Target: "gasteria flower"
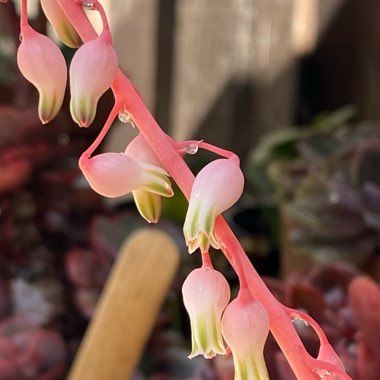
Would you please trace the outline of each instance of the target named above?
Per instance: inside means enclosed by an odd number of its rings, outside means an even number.
[[[254,300],[247,289],[242,289],[239,293],[238,297],[228,305],[223,315],[221,326],[223,336],[231,351],[233,356],[235,371],[234,380],[264,380],[269,379],[263,355],[263,350],[269,331],[269,320],[266,310],[260,302]]]
[[[137,189],[132,192],[136,206],[142,217],[150,223],[157,223],[161,213],[161,195],[142,189]],[[142,162],[161,167],[161,163],[146,141],[141,133],[133,139],[127,147],[124,153],[128,156]]]
[[[67,77],[67,69],[65,60],[59,48],[47,37],[37,32],[28,25],[23,25],[21,33],[22,41],[17,52],[17,60],[18,66],[23,76],[35,86],[39,92],[39,100],[38,111],[40,119],[44,124],[52,120],[57,114],[61,108],[65,92]]]
[[[235,156],[228,159],[218,159],[205,166],[198,174],[195,179],[192,189],[187,213],[183,229],[186,242],[190,254],[199,248],[203,251],[208,251],[210,245],[217,249],[221,247],[214,234],[214,228],[215,218],[224,211],[232,206],[238,200],[242,193],[244,185],[244,178],[240,168],[238,158]]]
[[[206,358],[211,358],[218,354],[225,354],[226,352],[223,342],[220,327],[221,316],[229,301],[230,297],[230,289],[227,281],[221,273],[208,266],[203,266],[202,268],[196,269],[189,274],[184,283],[182,289],[184,303],[190,318],[192,339],[192,351],[188,358],[192,358],[198,355],[202,355]]]
[[[148,191],[162,196],[169,197],[173,195],[173,191],[166,172],[162,169],[153,165],[137,161],[123,153],[116,153],[111,152],[97,155],[89,159],[83,154],[79,161],[79,165],[84,175],[92,188],[100,194],[111,198],[121,196],[138,189]]]
[[[65,14],[62,10],[57,0],[40,0],[43,11],[59,37],[63,43],[72,48],[76,48],[80,46],[82,42],[80,37],[71,23]]]
[[[92,123],[95,118],[98,100],[110,87],[118,71],[118,57],[112,45],[112,38],[109,30],[105,29],[97,38],[82,45],[76,52],[72,60],[70,67],[70,87],[71,93],[70,110],[73,120],[81,127],[87,127]]]

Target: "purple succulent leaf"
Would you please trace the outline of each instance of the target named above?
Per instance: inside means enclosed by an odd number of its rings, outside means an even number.
[[[380,362],[380,349],[379,351],[380,343],[380,289],[376,282],[365,276],[354,278],[349,287],[349,301],[355,318],[362,333],[361,340],[365,341],[367,344],[373,347],[377,347]]]

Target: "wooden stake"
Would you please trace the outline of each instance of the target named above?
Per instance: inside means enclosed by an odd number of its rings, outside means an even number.
[[[128,238],[121,248],[116,262],[105,287],[95,313],[91,321],[77,354],[68,379],[73,380],[125,380],[130,379],[141,357],[144,347],[154,325],[156,318],[176,271],[179,260],[178,248],[169,236],[163,232],[151,229],[143,229]]]

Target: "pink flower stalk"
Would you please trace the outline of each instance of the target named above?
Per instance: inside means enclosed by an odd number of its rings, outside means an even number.
[[[232,352],[234,362],[235,372],[234,380],[265,380],[269,378],[263,355],[263,350],[269,331],[269,318],[265,309],[259,301],[254,300],[247,289],[241,289],[237,298],[228,305],[222,317],[222,333],[224,338]]]
[[[89,159],[83,154],[79,161],[79,165],[84,175],[92,188],[101,195],[111,198],[121,196],[138,189],[145,190],[163,196],[170,197],[174,194],[167,173],[162,169],[153,165],[137,161],[123,153],[116,153],[110,152],[97,155]]]
[[[166,134],[162,131],[144,104],[141,97],[131,81],[119,71],[112,85],[112,90],[116,100],[114,108],[120,109],[124,107],[133,117],[133,121],[166,169],[174,179],[186,197],[194,199],[187,215],[192,214],[185,231],[185,236],[190,249],[195,249],[198,245],[202,249],[210,245],[210,237],[215,246],[220,246],[229,261],[241,279],[248,283],[251,294],[264,305],[271,318],[271,331],[298,379],[309,379],[318,377],[326,377],[326,373],[317,373],[323,364],[323,371],[328,371],[332,374],[338,373],[341,379],[349,380],[351,378],[331,363],[331,358],[326,357],[326,352],[320,352],[319,358],[326,361],[314,359],[307,354],[287,312],[286,308],[276,300],[252,266],[237,239],[222,217],[217,218],[215,224],[215,233],[211,227],[212,235],[208,235],[203,230],[197,221],[202,212],[202,220],[209,221],[207,213],[214,201],[218,204],[217,210],[222,209],[219,198],[223,197],[220,193],[226,191],[230,199],[231,188],[236,188],[234,180],[232,187],[228,180],[221,180],[216,173],[210,173],[209,188],[206,206],[201,208],[194,204],[198,203],[200,197],[193,188],[194,180],[193,175]],[[116,193],[120,184],[125,192],[125,178],[118,172],[128,167],[143,167],[125,154],[120,154],[118,159],[115,152],[112,156],[89,158],[102,141],[111,126],[114,119],[111,111],[109,119],[112,123],[106,123],[97,138],[80,160],[80,166],[87,176],[106,193]],[[62,8],[84,41],[92,42],[98,36],[80,5],[93,6],[99,11],[105,28],[107,24],[107,18],[98,1],[90,2],[83,2],[76,0],[56,0]],[[94,88],[94,78],[98,78],[94,73],[94,67],[101,72],[101,68],[96,60],[91,58],[88,66],[92,74],[88,77],[86,65],[82,65],[79,78],[82,74],[85,80],[78,79],[82,89],[87,85]],[[225,157],[231,157],[229,152],[200,142],[199,146]],[[81,111],[89,105],[80,97],[76,96],[72,109]],[[26,0],[22,0],[21,25],[27,23]],[[85,110],[85,116],[96,110],[97,99],[91,99],[90,105],[95,105],[95,110]],[[215,177],[219,178],[220,194],[212,182]],[[82,126],[88,126],[91,118],[82,120],[76,116]],[[318,334],[322,342],[327,339],[321,329]],[[204,177],[202,189],[207,189],[207,181]],[[135,180],[134,185],[144,184],[147,182]],[[137,169],[131,171],[141,175],[140,180],[143,176]],[[224,177],[227,172],[218,173],[220,177]],[[109,163],[110,169],[108,174],[106,168]],[[74,93],[81,93],[74,89]],[[133,178],[127,181],[134,182]]]
[[[230,297],[230,289],[227,281],[221,273],[208,266],[203,266],[202,268],[196,269],[189,274],[184,283],[182,289],[184,303],[190,318],[192,338],[192,351],[188,358],[192,358],[198,355],[202,355],[206,358],[211,358],[218,354],[224,355],[226,352],[221,333],[221,316],[229,301]]]
[[[161,213],[161,195],[142,189],[137,189],[132,191],[133,197],[138,210],[142,217],[150,223],[157,223]],[[162,165],[157,157],[141,134],[140,134],[130,142],[124,153],[128,156],[142,162],[150,164],[162,168]]]
[[[18,66],[23,76],[36,87],[39,92],[39,97],[38,114],[43,124],[47,123],[53,119],[57,114],[62,106],[67,80],[67,69],[65,60],[60,50],[51,39],[37,32],[27,24],[22,26],[21,32],[22,40],[17,52],[17,60]]]
[[[75,29],[65,14],[56,0],[40,0],[41,6],[44,13],[49,21],[52,25],[55,31],[64,44],[72,48],[76,48],[80,46],[82,42],[80,37]]]
[[[82,45],[76,52],[72,60],[70,67],[70,87],[71,93],[70,110],[73,120],[81,127],[88,127],[94,120],[99,99],[110,87],[117,74],[118,68],[118,57],[112,45],[112,38],[109,29],[104,29],[100,36]]]
[[[239,166],[239,162],[238,157],[234,156],[228,159],[218,159],[213,161],[204,167],[198,174],[195,179],[192,189],[185,221],[183,229],[185,238],[189,253],[194,252],[198,247],[203,252],[208,250],[210,246],[219,249],[220,245],[214,233],[215,218],[224,211],[232,206],[240,197],[242,193],[244,185],[244,177]]]

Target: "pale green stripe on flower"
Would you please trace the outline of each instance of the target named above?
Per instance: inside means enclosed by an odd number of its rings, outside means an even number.
[[[62,24],[60,29],[58,32],[58,29],[56,30],[59,35],[60,39],[64,42],[64,44],[72,48],[78,48],[82,43],[82,41],[80,37],[76,31],[71,25],[67,24]]]
[[[168,173],[162,169],[158,167],[153,165],[151,166],[154,166],[154,169],[146,170],[147,175],[148,174],[152,174],[161,178],[166,181],[168,181]]]
[[[191,320],[192,344],[192,351],[188,358],[192,358],[198,355],[203,355],[204,357],[209,359],[214,357],[217,354],[225,354],[226,352],[221,334],[219,328],[218,330],[219,321],[217,317],[213,315],[203,315],[201,316],[194,316]]]
[[[137,189],[132,192],[136,206],[141,216],[150,223],[157,223],[159,219],[161,212],[161,196],[141,189]]]
[[[167,177],[167,173],[162,169],[154,165],[149,164],[145,163],[140,163],[143,169],[143,173],[144,179],[141,188],[142,189],[153,193],[159,195],[166,197],[170,197],[174,195],[169,178]]]
[[[211,209],[207,214],[205,219],[204,224],[205,231],[208,235],[212,234],[214,228],[215,216],[213,210]]]
[[[196,339],[202,352],[205,353],[207,352],[208,341],[207,337],[207,333],[206,322],[204,318],[198,318],[197,323],[197,334]]]
[[[90,97],[83,96],[78,99],[72,98],[71,97],[70,106],[71,115],[73,119],[79,126],[84,127],[88,127],[93,121],[95,119],[97,106],[97,101],[95,101]]]
[[[61,107],[61,103],[57,98],[55,95],[47,96],[41,91],[39,91],[40,96],[39,100],[38,109],[38,113],[41,120],[44,124],[48,122],[50,120],[54,118],[54,117],[59,111]]]
[[[265,362],[263,357],[258,358],[256,357],[255,359],[251,358],[247,358],[246,360],[242,359],[234,359],[235,373],[234,380],[269,380],[269,377]]]
[[[210,246],[211,246],[219,250],[220,246],[214,234],[215,213],[213,209],[208,209],[203,206],[202,202],[199,203],[189,211],[184,226],[184,233],[189,252],[193,253],[196,249],[200,248],[203,252],[208,250]]]
[[[186,239],[191,240],[193,240],[196,235],[200,212],[200,204],[199,206],[195,208],[193,215],[191,219],[190,227],[188,236],[186,236]]]

